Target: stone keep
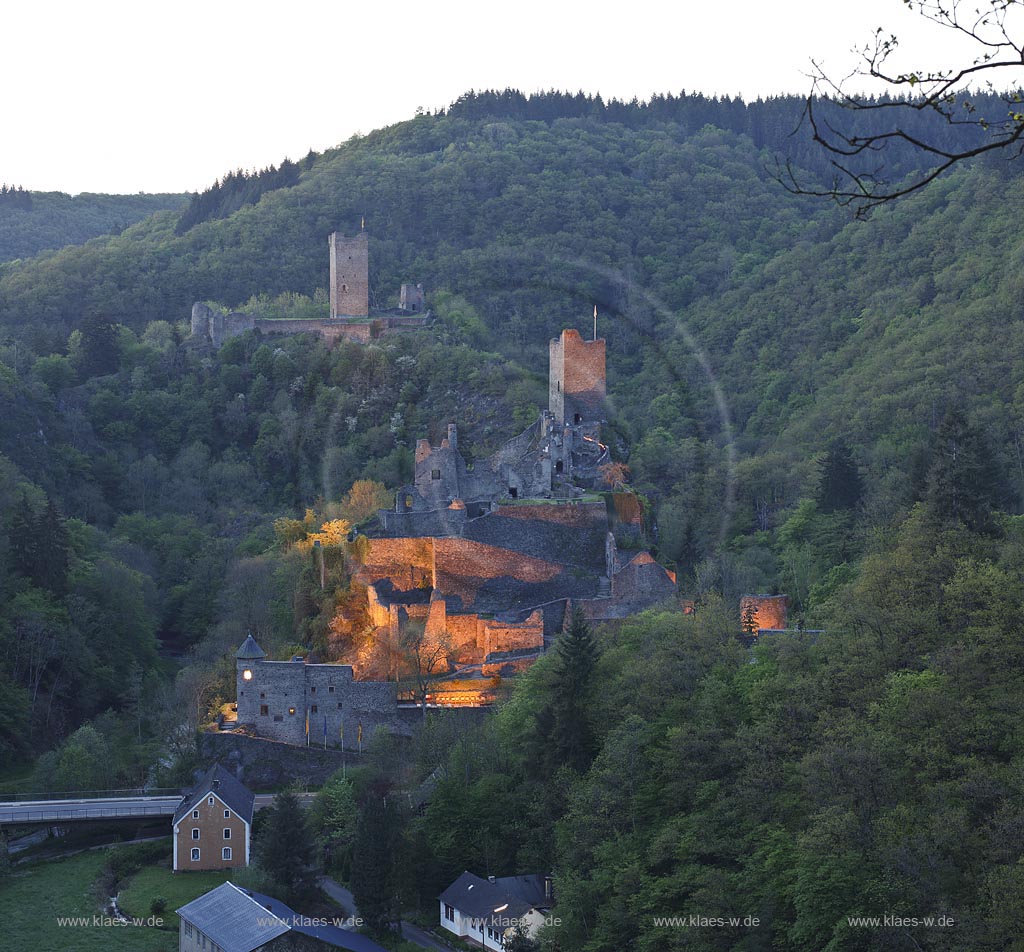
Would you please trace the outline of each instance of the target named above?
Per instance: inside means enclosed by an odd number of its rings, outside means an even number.
[[[327,746],[340,747],[344,730],[344,748],[357,748],[360,726],[365,744],[378,726],[394,733],[403,732],[398,717],[396,686],[391,682],[355,681],[351,665],[307,663],[301,658],[283,662],[265,660],[265,655],[250,634],[236,653],[236,693],[238,724],[249,726],[259,736],[286,743],[301,745],[306,744],[306,725],[308,716],[310,745],[323,746],[326,726]]]
[[[603,405],[606,398],[606,353],[604,339],[584,341],[576,329],[565,329],[559,338],[551,340],[549,344],[549,408],[554,417],[554,422],[559,425],[599,421],[603,415]]]
[[[369,312],[368,299],[368,236],[363,230],[353,238],[347,238],[336,232],[329,236],[330,262],[330,317],[367,317]]]

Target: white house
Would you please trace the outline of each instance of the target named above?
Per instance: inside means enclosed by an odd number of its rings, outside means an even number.
[[[551,878],[538,875],[517,876],[483,879],[466,871],[439,896],[440,925],[469,943],[490,950],[503,950],[506,936],[519,927],[529,936],[533,937],[544,923],[546,913],[553,905]]]

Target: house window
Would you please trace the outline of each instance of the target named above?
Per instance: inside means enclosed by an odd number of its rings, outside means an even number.
[[[186,920],[184,924],[185,928],[185,933],[186,937],[192,937],[192,924]]]
[[[268,716],[268,705],[260,705],[260,716]]]
[[[226,809],[224,811],[224,818],[230,818],[230,810]]]
[[[450,921],[454,921],[454,908],[450,905],[446,903],[444,907],[444,915],[446,920]]]
[[[336,688],[332,685],[330,685],[328,691],[329,689],[329,693],[334,693],[335,689]]]
[[[317,714],[318,712],[318,707],[316,704],[312,704],[314,705],[311,705],[311,713],[313,714]]]
[[[338,702],[337,705],[337,709],[340,710],[342,709],[342,702]]]
[[[231,838],[231,828],[223,828],[223,839],[227,840]]]
[[[192,828],[192,840],[200,840],[200,830],[197,828]]]
[[[440,480],[441,476],[441,473],[439,469],[431,469],[431,480]]]
[[[265,692],[260,692],[260,698],[263,699],[265,698]]]
[[[192,818],[194,819],[198,819],[199,817],[199,811],[197,810],[193,810],[192,813]]]
[[[208,805],[213,806],[214,804],[214,798],[212,795],[208,797]]]
[[[316,690],[317,690],[315,686],[312,686],[310,690],[311,690],[311,694],[316,694]]]
[[[223,847],[222,850],[222,859],[228,861],[232,859],[232,852],[231,847]]]
[[[191,851],[191,860],[194,862],[198,862],[200,859],[200,848],[193,848]]]

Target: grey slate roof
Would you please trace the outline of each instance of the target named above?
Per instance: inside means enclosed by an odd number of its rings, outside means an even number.
[[[226,952],[249,952],[289,931],[290,927],[229,881],[176,910],[179,916],[192,924]]]
[[[440,895],[440,900],[456,909],[461,913],[478,921],[490,921],[493,917],[501,922],[521,918],[533,909],[546,908],[551,904],[544,899],[543,877],[537,876],[524,876],[496,879],[494,883],[466,871]]]
[[[193,790],[185,796],[174,815],[172,824],[176,824],[211,793],[220,798],[226,806],[248,823],[252,824],[254,794],[223,767],[216,762],[207,772]]]
[[[245,640],[236,653],[236,659],[243,660],[257,660],[265,658],[265,654],[250,633]]]
[[[355,952],[388,952],[384,948],[366,936],[340,928],[334,925],[308,925],[309,918],[297,914],[289,907],[279,900],[245,889],[246,894],[250,896],[273,915],[278,917],[288,924],[293,931],[312,937],[330,946]]]

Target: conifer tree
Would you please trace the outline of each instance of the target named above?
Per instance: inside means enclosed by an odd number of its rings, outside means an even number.
[[[311,891],[315,886],[317,879],[315,843],[304,813],[294,793],[289,790],[277,796],[268,816],[257,845],[257,861],[259,866],[283,888],[286,902],[295,901]]]
[[[388,931],[397,918],[395,898],[395,853],[397,846],[398,819],[393,804],[389,804],[386,798],[372,796],[365,805],[360,815],[356,830],[352,867],[351,886],[356,907],[372,933],[382,934]]]
[[[997,467],[983,436],[971,426],[961,409],[954,407],[947,412],[938,429],[932,462],[928,472],[925,500],[926,508],[937,522],[948,524],[959,523],[974,531],[983,531],[990,527],[990,514],[999,504],[1000,490]]]
[[[589,715],[589,691],[598,653],[591,632],[580,607],[575,606],[569,628],[557,642],[556,681],[553,707],[552,744],[559,764],[567,765],[582,772],[588,767],[594,752],[594,737]]]
[[[820,478],[817,491],[817,501],[820,511],[828,513],[855,508],[862,498],[864,489],[862,479],[849,448],[842,439],[837,439],[831,446],[820,464]]]

